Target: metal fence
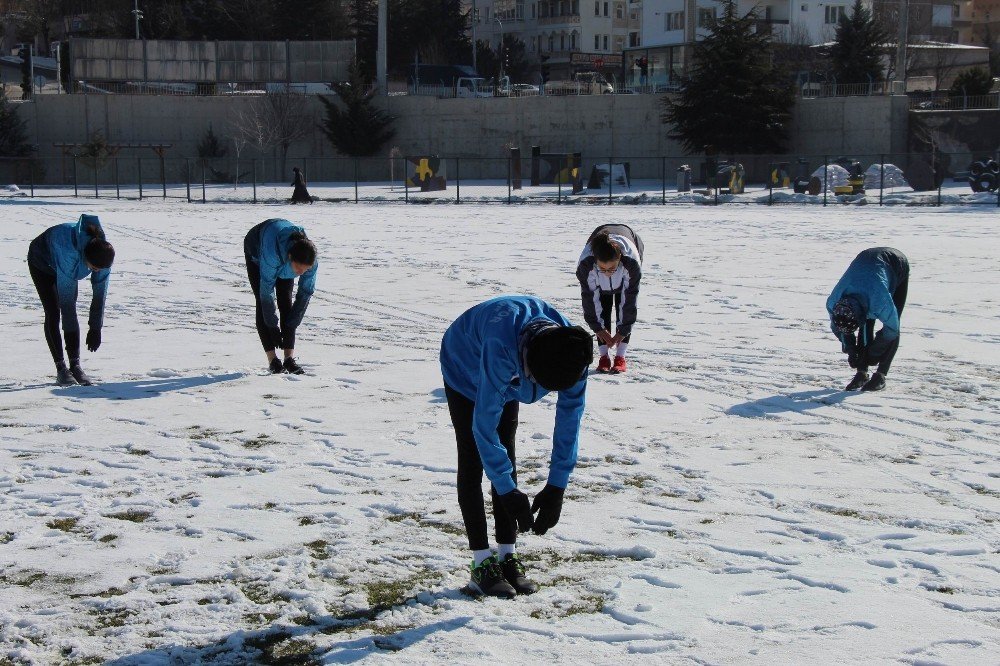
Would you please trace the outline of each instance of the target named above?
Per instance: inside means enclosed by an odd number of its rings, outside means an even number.
[[[201,160],[195,158],[111,157],[0,158],[0,181],[11,184],[0,190],[3,197],[159,199],[206,203],[278,203],[291,199],[291,167],[300,167],[315,202],[477,203],[490,204],[703,204],[825,205],[865,203],[883,205],[974,205],[1000,207],[1000,155],[971,155],[967,153],[920,153],[849,156],[739,156],[729,159],[692,156],[630,157],[554,153],[514,158],[441,157],[430,155],[388,158],[320,158],[288,159],[284,165],[277,159]]]

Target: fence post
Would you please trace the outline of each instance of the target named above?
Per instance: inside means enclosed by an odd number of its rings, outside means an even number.
[[[512,157],[508,157],[507,162],[508,169],[507,170],[507,182],[508,188],[507,203],[509,206],[512,202]]]
[[[252,185],[253,195],[252,203],[257,204],[256,184],[257,186],[256,169],[256,158],[252,158]]]
[[[880,154],[880,187],[879,206],[883,206],[884,186],[884,174],[885,158],[884,154]]]
[[[191,201],[191,196],[190,192],[191,188],[190,162],[190,158],[185,158],[185,172],[186,190],[187,202],[190,203]]]
[[[120,189],[119,166],[119,160],[116,156],[114,159],[114,171],[115,179],[116,195],[116,199],[120,199]]]
[[[610,206],[613,202],[612,194],[613,182],[613,156],[610,156],[608,165],[609,167],[608,173],[609,181],[609,186],[608,203]]]
[[[78,186],[77,156],[73,156],[73,169],[74,191],[74,198],[79,197]]]
[[[828,156],[824,155],[824,181],[823,202],[823,206],[827,206],[827,194],[828,186],[827,188],[828,172]]]
[[[768,177],[768,187],[769,193],[768,204],[769,206],[773,204],[773,183],[774,179],[773,176],[775,163],[771,162],[768,166],[767,179]]]
[[[167,194],[166,189],[165,164],[165,160],[162,153],[159,158],[160,166],[161,178],[162,194],[162,198],[166,199]]]
[[[402,175],[404,182],[404,202],[408,204],[408,197],[409,181],[408,176],[406,172],[408,159],[403,158],[403,166],[404,170]]]
[[[30,191],[32,199],[34,196],[34,162],[35,158],[29,158],[29,173]]]
[[[141,162],[141,158],[137,156],[137,170],[138,182],[139,200],[141,201],[143,197],[143,191],[142,187],[143,183],[142,178]]]
[[[666,157],[661,157],[661,185],[662,189],[661,196],[661,205],[665,205],[666,201],[666,176],[665,178],[666,170]]]
[[[203,205],[207,201],[206,196],[206,163],[204,160],[202,163],[202,201]]]
[[[563,169],[564,157],[560,156],[557,163],[557,204],[561,204],[561,195],[562,173]]]
[[[943,178],[939,180],[937,196],[937,205],[939,208],[942,204],[942,192]],[[935,179],[938,179],[937,169],[934,170]]]
[[[461,181],[460,174],[460,159],[456,157],[455,159],[456,165],[456,203],[461,203],[460,192]]]
[[[355,156],[354,163],[354,177],[355,203],[359,203],[359,158]]]
[[[99,175],[98,157],[95,153],[94,160],[94,181],[95,199],[99,198],[98,173]]]

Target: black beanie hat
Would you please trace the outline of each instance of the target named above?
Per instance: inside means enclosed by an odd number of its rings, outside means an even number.
[[[549,391],[560,391],[570,388],[580,380],[593,361],[593,339],[590,333],[578,326],[551,326],[541,330],[527,342],[526,364],[534,381]]]

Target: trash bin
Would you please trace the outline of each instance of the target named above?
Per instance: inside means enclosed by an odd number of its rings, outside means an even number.
[[[691,190],[691,169],[689,165],[683,165],[677,169],[677,192],[687,192]]]

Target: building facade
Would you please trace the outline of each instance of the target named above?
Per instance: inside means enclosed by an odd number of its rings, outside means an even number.
[[[622,66],[622,53],[631,44],[639,45],[642,16],[642,0],[466,0],[465,4],[472,17],[472,30],[474,41],[486,41],[496,49],[504,36],[514,35],[525,44],[528,54],[546,65],[550,78],[567,78],[577,71],[598,70],[610,77],[618,77]]]

